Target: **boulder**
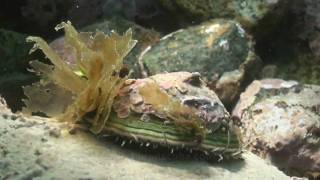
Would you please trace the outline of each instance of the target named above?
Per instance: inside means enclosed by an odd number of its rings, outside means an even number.
[[[241,125],[242,136],[242,140],[246,148],[251,151],[266,159],[289,175],[308,176],[316,178],[319,177],[320,165],[320,134],[320,87],[313,85],[304,85],[300,84],[295,81],[286,81],[279,79],[264,79],[260,81],[254,81],[241,96],[239,101],[233,112],[234,119],[239,121]]]
[[[210,88],[214,90],[225,105],[230,106],[234,101],[241,91],[241,87],[245,85],[248,80],[251,80],[259,69],[259,59],[255,54],[253,48],[253,43],[251,39],[242,28],[239,23],[230,20],[218,19],[185,29],[182,29],[165,36],[157,43],[149,48],[141,54],[140,61],[143,70],[144,76],[165,72],[187,71],[192,72],[199,72]]]

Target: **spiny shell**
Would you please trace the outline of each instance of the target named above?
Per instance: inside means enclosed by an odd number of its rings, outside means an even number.
[[[171,147],[183,147],[201,151],[209,154],[224,155],[228,157],[238,153],[240,147],[236,131],[232,126],[229,115],[215,93],[206,87],[200,77],[199,73],[177,72],[173,73],[160,74],[143,79],[127,80],[124,86],[120,91],[114,102],[113,108],[115,112],[111,117],[106,125],[105,130],[120,135],[125,136],[136,141],[149,142]],[[146,103],[144,95],[139,92],[139,89],[144,86],[148,86],[149,82],[155,82],[163,92],[175,101],[179,101],[182,105],[195,109],[194,114],[201,119],[203,125],[208,130],[204,139],[199,144],[194,136],[194,133],[184,127],[174,124],[166,114],[164,108],[162,112],[155,108],[150,104]],[[148,92],[152,94],[157,92]]]

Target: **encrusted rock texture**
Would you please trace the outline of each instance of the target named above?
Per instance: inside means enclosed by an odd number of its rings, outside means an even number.
[[[48,119],[36,117],[25,117],[16,114],[12,114],[5,106],[1,106],[0,127],[0,179],[110,179],[198,179],[243,179],[243,177],[250,179],[291,179],[272,166],[268,165],[265,161],[250,153],[245,153],[243,161],[228,162],[222,163],[212,163],[192,158],[184,158],[184,155],[178,155],[182,158],[169,158],[167,155],[154,151],[147,153],[142,150],[144,148],[131,148],[122,147],[118,144],[103,138],[98,138],[89,133],[79,131],[73,135],[69,134],[65,124]]]
[[[245,92],[241,94],[239,102],[233,111],[233,118],[238,119],[241,126],[242,132],[242,136],[244,147],[264,158],[268,160],[288,174],[292,175],[303,176],[318,177],[320,169],[320,105],[320,87],[313,85],[304,85],[300,84],[295,81],[286,81],[278,79],[266,79],[259,81],[255,81],[247,88]]]

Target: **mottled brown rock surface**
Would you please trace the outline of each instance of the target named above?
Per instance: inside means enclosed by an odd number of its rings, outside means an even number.
[[[243,140],[246,148],[253,152],[270,161],[288,174],[293,175],[317,176],[316,173],[320,171],[320,119],[320,87],[313,85],[301,85],[294,81],[285,81],[278,79],[265,79],[260,81],[254,81],[241,96],[239,101],[233,112],[233,116],[241,121]]]

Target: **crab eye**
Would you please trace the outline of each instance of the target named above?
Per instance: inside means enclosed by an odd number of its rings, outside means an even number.
[[[183,101],[184,104],[190,107],[193,107],[198,108],[204,106],[209,105],[212,103],[208,100],[204,99],[187,99]]]
[[[200,73],[194,72],[196,73],[192,73],[192,74],[189,78],[184,81],[185,82],[193,86],[200,87],[202,83],[201,78],[201,77]]]
[[[125,66],[121,68],[119,73],[119,77],[122,78],[123,78],[129,74],[129,70],[127,66]]]

